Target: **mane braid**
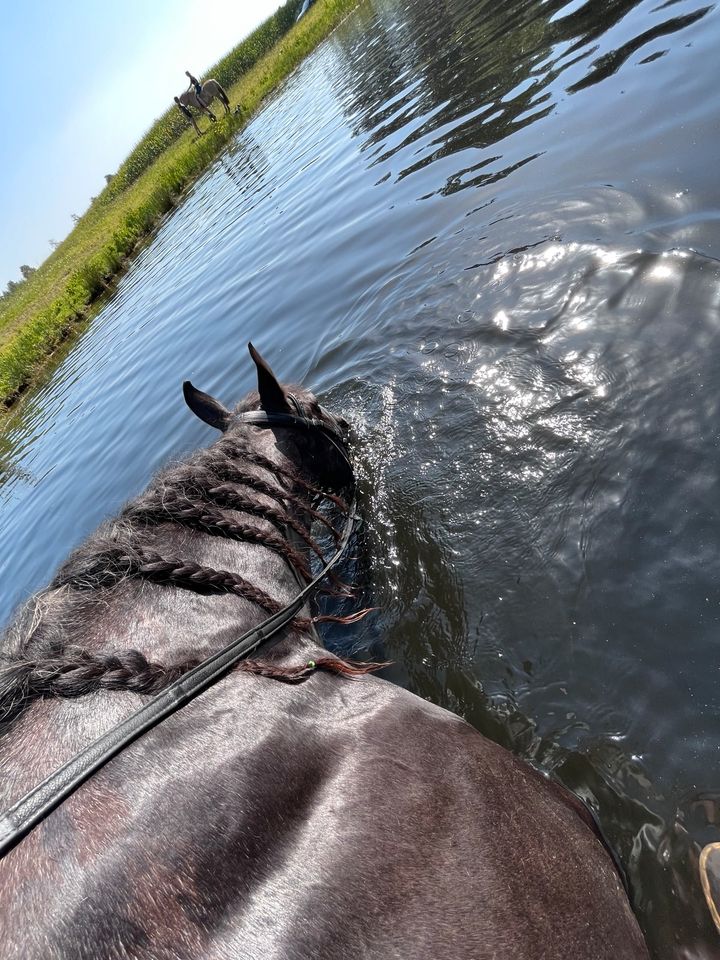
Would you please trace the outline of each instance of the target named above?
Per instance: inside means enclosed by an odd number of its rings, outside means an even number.
[[[149,489],[70,556],[51,581],[48,592],[65,587],[64,609],[71,611],[86,602],[81,596],[114,586],[126,578],[136,578],[207,594],[224,593],[242,597],[272,617],[286,606],[241,575],[175,557],[163,557],[154,547],[155,537],[144,532],[150,527],[172,523],[263,546],[278,554],[309,583],[313,576],[309,560],[296,546],[300,540],[324,565],[324,553],[309,528],[313,520],[325,527],[337,547],[343,539],[330,518],[315,508],[322,499],[347,517],[350,508],[343,498],[312,485],[289,464],[277,464],[257,451],[247,436],[224,436],[212,446],[160,475]],[[32,702],[45,697],[78,697],[103,690],[122,690],[149,695],[156,694],[202,662],[195,658],[168,665],[150,661],[136,649],[97,653],[78,645],[66,645],[63,630],[56,631],[51,618],[34,622],[20,652],[0,659],[0,732]],[[243,660],[233,669],[291,683],[302,682],[318,669],[353,677],[378,669],[384,665],[355,663],[327,654],[305,665],[288,666],[252,659]],[[287,628],[306,631],[319,622],[354,623],[370,612],[367,608],[351,614],[293,618]],[[330,570],[327,592],[351,596],[351,590]],[[269,524],[258,526],[228,514],[229,510],[247,514]],[[289,532],[295,533],[298,541],[288,540]]]
[[[284,500],[294,505],[301,511],[327,528],[333,535],[335,542],[339,543],[340,535],[335,529],[330,521],[321,513],[313,508],[309,501],[283,488],[269,483],[262,478],[243,470],[230,462],[216,465],[214,472],[220,481],[230,481],[235,484],[247,486],[273,499],[281,505]],[[211,496],[214,488],[210,487],[202,492]],[[217,489],[222,488],[226,484],[218,483]],[[194,478],[195,484],[198,479]]]
[[[242,451],[242,455],[249,461],[275,475],[282,475],[301,488],[315,496],[321,497],[330,501],[340,508],[344,513],[348,512],[348,505],[341,497],[319,488],[311,484],[302,477],[291,467],[277,464],[255,450],[247,449]],[[223,438],[216,443],[218,447],[229,447],[232,451],[232,446],[237,442],[237,438]],[[233,456],[238,456],[237,447],[233,452]]]
[[[311,578],[310,568],[305,559],[280,536],[232,519],[206,505],[190,503],[186,501],[166,499],[160,503],[143,503],[135,504],[128,508],[122,516],[150,524],[174,522],[205,530],[211,533],[238,540],[259,544],[268,548],[279,554],[299,572],[308,582]]]
[[[127,577],[137,576],[162,584],[169,584],[207,593],[232,593],[256,604],[271,615],[282,609],[283,605],[239,575],[226,571],[217,570],[186,560],[164,558],[152,551],[137,547],[133,553],[125,552],[119,547],[114,550],[110,548],[98,552],[86,561],[80,570],[70,569],[66,572],[61,570],[51,584],[51,588],[66,586],[82,591],[111,586]],[[296,619],[295,624],[308,625],[309,621]]]
[[[108,654],[96,654],[75,646],[69,646],[50,655],[35,659],[19,660],[0,668],[0,725],[6,726],[32,703],[42,698],[74,698],[105,690],[121,690],[146,695],[156,695],[203,661],[194,658],[168,665],[150,661],[140,652],[132,649]],[[298,666],[286,666],[250,659],[242,660],[233,667],[233,671],[249,673],[292,683],[307,679],[315,670],[324,670],[350,677],[362,676],[388,665],[383,663],[365,663],[342,659],[329,655]]]
[[[131,567],[121,566],[126,561],[132,561],[136,558],[128,556],[119,557],[121,564],[119,575],[136,575],[160,584],[169,584],[206,593],[232,593],[251,601],[272,615],[282,610],[284,606],[241,576],[228,571],[206,567],[191,561],[175,559],[166,559],[150,551],[139,549],[136,556],[140,562]],[[309,618],[294,617],[292,624],[298,629],[308,630],[312,623],[326,622],[353,623],[365,616],[371,609],[367,608],[347,616],[320,615]]]
[[[243,458],[272,473],[276,482],[283,469],[240,443],[236,438],[224,438],[212,448],[199,452],[192,462],[180,465],[163,478],[169,488],[192,498],[195,494],[205,498],[214,487],[224,486],[225,481],[248,487],[274,500],[282,507],[287,503],[293,504],[301,511],[327,528],[332,534],[336,545],[340,540],[340,536],[328,518],[314,508],[309,500],[277,483],[273,483],[257,474],[249,472],[229,457]],[[291,470],[287,470],[288,478],[313,496],[328,499],[346,513],[348,508],[344,501],[309,484]]]
[[[283,527],[291,527],[320,560],[324,559],[321,548],[303,525],[285,510],[253,500],[239,492],[232,484],[227,483],[201,492],[218,506],[254,515],[266,520],[275,526],[282,535]],[[205,505],[199,505],[193,498],[189,490],[179,491],[171,487],[169,492],[155,490],[129,505],[121,515],[130,519],[138,517],[145,522],[160,522],[176,520],[181,523],[194,521],[190,510],[191,506],[209,515],[210,508]],[[225,529],[228,535],[232,535],[232,528],[225,523],[221,523],[217,529],[213,528],[212,532],[217,532],[222,535]],[[198,520],[197,525],[203,526],[202,522]]]
[[[224,484],[207,491],[208,496],[219,506],[256,515],[272,523],[281,530],[283,526],[290,527],[305,543],[315,554],[319,559],[323,560],[324,556],[319,545],[306,528],[290,514],[285,510],[260,504],[251,500],[239,493],[229,484]]]
[[[282,529],[284,525],[293,530],[323,564],[325,563],[325,554],[316,540],[312,537],[309,529],[305,527],[286,510],[256,503],[237,492],[232,484],[224,484],[206,491],[206,495],[219,505],[228,509],[253,513]],[[350,589],[332,570],[327,575],[332,584],[344,595],[348,595]],[[341,537],[329,521],[318,513],[316,514],[324,520],[333,536],[335,547],[339,545]],[[312,509],[311,514],[317,513]]]
[[[224,570],[218,570],[185,560],[166,559],[150,551],[140,550],[139,555],[140,563],[137,568],[137,573],[141,576],[155,581],[208,592],[231,593],[240,596],[253,602],[272,615],[280,611],[284,605],[276,600],[241,576]]]

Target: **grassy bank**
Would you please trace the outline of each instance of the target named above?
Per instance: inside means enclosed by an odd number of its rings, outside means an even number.
[[[274,90],[360,0],[319,0],[296,26],[294,22],[299,0],[292,0],[203,75],[216,77],[227,90],[234,113],[211,125],[204,136],[198,139],[173,105],[138,143],[106,188],[94,201],[72,231],[35,273],[0,304],[0,403],[7,408],[36,377],[56,349],[127,262],[129,256],[176,201],[184,189],[213,161],[231,138],[257,110],[265,97]],[[207,117],[198,121],[206,128]]]

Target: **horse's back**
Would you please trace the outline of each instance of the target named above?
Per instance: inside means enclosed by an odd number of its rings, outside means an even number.
[[[385,682],[371,678],[342,693],[355,701],[348,718],[351,728],[344,761],[339,763],[319,822],[331,812],[332,831],[327,848],[334,875],[326,877],[326,888],[348,885],[357,897],[343,908],[351,911],[353,924],[340,923],[334,936],[346,946],[346,954],[311,950],[306,956],[356,956],[434,958],[519,958],[638,958],[648,954],[613,862],[578,800],[453,715]],[[306,917],[322,911],[323,895],[308,895]],[[364,932],[353,944],[353,927]]]
[[[569,798],[554,785],[452,715],[376,678],[347,681],[319,672],[298,687],[256,677],[232,676],[134,745],[86,785],[29,838],[24,856],[43,861],[22,871],[31,887],[15,900],[14,918],[6,914],[15,956],[276,958],[394,958],[465,960],[472,958],[633,958],[647,955],[610,857]],[[62,884],[48,880],[60,860]]]

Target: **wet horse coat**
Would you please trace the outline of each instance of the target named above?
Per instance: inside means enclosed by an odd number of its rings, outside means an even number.
[[[414,960],[642,958],[648,955],[613,863],[579,801],[454,716],[371,675],[353,679],[354,668],[322,649],[306,612],[281,639],[125,750],[70,797],[0,862],[0,934],[3,958],[328,958],[406,958]],[[186,396],[195,413],[224,432],[219,442],[158,478],[146,493],[81,547],[19,618],[7,637],[8,661],[0,676],[0,705],[5,711],[0,799],[3,808],[173,678],[296,594],[308,558],[278,533],[283,515],[306,530],[309,494],[321,485],[337,486],[343,465],[321,436],[281,428],[265,431],[239,423],[215,400],[189,387]],[[247,403],[293,413],[287,394],[255,352],[260,394]],[[305,392],[298,394],[303,409],[337,429],[341,426]],[[302,674],[299,684],[281,681]]]

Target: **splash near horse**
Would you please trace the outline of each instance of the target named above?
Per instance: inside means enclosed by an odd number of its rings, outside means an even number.
[[[645,945],[616,868],[581,802],[454,716],[373,675],[373,668],[329,653],[319,639],[309,598],[323,581],[331,592],[347,592],[334,567],[350,539],[355,509],[345,421],[326,412],[308,390],[284,387],[251,345],[259,388],[233,411],[186,382],[185,399],[193,412],[222,435],[213,445],[159,475],[146,491],[73,553],[46,589],[26,605],[5,637],[0,684],[0,938],[3,960],[134,958],[293,958],[297,960],[438,960],[648,960]]]
[[[185,107],[191,107],[207,114],[214,123],[218,119],[209,107],[215,99],[219,99],[223,106],[226,114],[230,113],[230,101],[225,91],[219,82],[212,77],[201,84],[186,70],[186,74],[190,79],[190,88],[175,99],[177,103]]]

